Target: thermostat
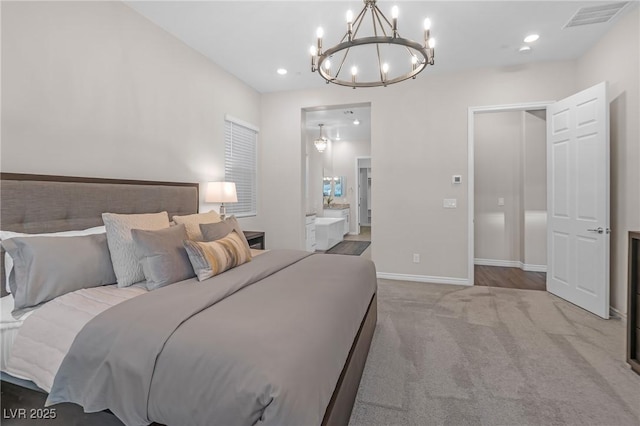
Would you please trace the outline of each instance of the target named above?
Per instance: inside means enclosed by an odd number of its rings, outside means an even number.
[[[452,178],[452,183],[455,184],[461,184],[462,182],[462,176],[460,175],[453,175]]]

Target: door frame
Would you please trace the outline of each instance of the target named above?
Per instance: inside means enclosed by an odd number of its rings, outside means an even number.
[[[468,285],[475,285],[474,278],[474,260],[475,252],[474,247],[475,239],[474,214],[475,210],[474,199],[474,192],[475,188],[474,179],[475,162],[474,147],[475,146],[474,135],[475,125],[474,114],[479,113],[537,110],[547,110],[547,107],[556,101],[542,101],[538,102],[523,103],[500,105],[468,107],[468,165],[467,169],[468,189]]]
[[[371,160],[371,155],[368,156],[357,156],[355,159],[355,178],[358,184],[357,195],[357,203],[355,211],[356,211],[355,217],[356,225],[355,229],[356,231],[356,235],[360,235],[360,178],[359,171],[360,173],[359,161],[367,159]]]

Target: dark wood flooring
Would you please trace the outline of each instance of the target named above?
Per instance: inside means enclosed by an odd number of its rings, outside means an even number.
[[[546,291],[546,273],[542,272],[532,272],[524,271],[519,268],[488,266],[475,265],[475,285],[482,286],[507,288]]]
[[[78,405],[69,403],[58,404],[44,409],[47,394],[18,386],[4,381],[1,384],[2,416],[0,423],[4,426],[32,426],[36,425],[51,426],[125,426],[122,422],[110,412],[84,413],[82,408]]]

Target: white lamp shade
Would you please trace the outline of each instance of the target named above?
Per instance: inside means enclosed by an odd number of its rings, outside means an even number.
[[[205,197],[205,202],[218,203],[233,203],[238,201],[237,198],[236,187],[235,183],[231,182],[208,182]]]

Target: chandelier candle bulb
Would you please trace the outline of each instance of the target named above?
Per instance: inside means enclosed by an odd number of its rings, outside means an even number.
[[[384,63],[382,66],[382,75],[383,81],[386,81],[387,79],[387,74],[389,70],[389,67],[388,63]],[[386,88],[386,85],[385,86]]]
[[[311,64],[312,72],[315,72],[316,70],[316,62],[317,50],[315,46],[311,46],[310,49],[311,60]]]
[[[434,38],[430,38],[428,43],[429,49],[429,56],[430,64],[433,65],[434,61],[434,48],[436,43]]]
[[[320,55],[322,54],[322,38],[324,34],[322,27],[319,27],[316,32],[317,38],[317,54]]]
[[[399,10],[397,6],[393,6],[392,9],[391,13],[392,17],[392,23],[393,37],[396,38],[398,37],[397,27],[397,23],[399,12]]]
[[[346,16],[347,23],[348,27],[347,36],[348,34],[348,41],[352,41],[353,29],[353,12],[350,10],[348,10]]]
[[[331,64],[330,60],[326,59],[324,63],[324,67],[326,72],[329,76],[331,75],[330,68],[331,68]]]
[[[428,66],[433,64],[433,49],[430,45],[430,32],[431,22],[428,18],[424,20],[424,41],[415,41],[401,36],[398,31],[399,7],[394,5],[391,9],[390,20],[386,17],[377,5],[378,0],[363,0],[364,6],[359,13],[349,10],[346,14],[347,30],[337,44],[329,46],[323,50],[322,39],[324,35],[323,29],[318,27],[316,51],[312,63],[312,70],[317,72],[326,82],[348,87],[378,87],[413,79]],[[342,68],[349,51],[358,50],[351,57],[355,56],[359,58],[362,52],[362,59],[369,69],[376,62],[378,69],[373,78],[369,79],[375,69],[370,70],[366,69],[361,74],[361,78],[357,78],[358,69],[354,65],[351,69],[351,78],[348,77],[347,67]],[[338,54],[342,57],[338,59],[339,65],[335,66],[335,72],[331,73],[326,61]],[[404,52],[404,61],[410,61],[412,65],[409,70],[399,53]],[[402,71],[389,74],[389,69]],[[367,28],[363,31],[368,34],[360,34],[360,28]],[[367,49],[372,44],[376,49]],[[372,25],[361,25],[369,21]],[[387,50],[393,51],[387,55]],[[392,58],[396,61],[394,65]]]
[[[427,47],[429,42],[430,37],[430,33],[431,21],[429,18],[425,18],[423,25],[424,25],[424,35],[425,47]]]

